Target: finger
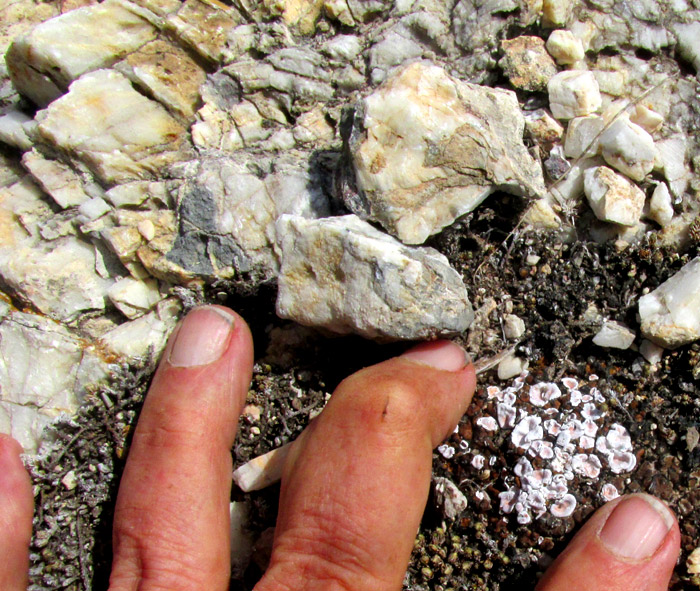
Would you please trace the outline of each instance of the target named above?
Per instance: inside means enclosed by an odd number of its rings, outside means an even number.
[[[228,589],[230,563],[228,526],[232,462],[230,452],[235,435],[237,422],[250,382],[253,360],[253,346],[249,330],[242,318],[226,308],[210,306],[196,309],[189,313],[173,333],[145,401],[134,436],[127,464],[120,486],[114,521],[114,555],[110,591],[146,591],[153,590],[186,591]]]
[[[593,515],[558,558],[550,567],[536,588],[540,591],[666,591],[680,548],[680,532],[675,518],[666,505],[654,497],[644,494],[635,494],[619,498],[603,506]]]
[[[319,417],[315,419],[293,446],[284,469],[276,533],[270,565],[255,591],[342,589],[381,591],[400,589],[429,490],[432,449],[449,435],[470,402],[475,383],[474,371],[460,348],[447,341],[421,346],[402,356],[363,370],[342,382]]]
[[[29,546],[32,530],[33,496],[30,478],[24,467],[20,458],[22,451],[20,444],[10,437],[0,433],[0,588],[4,591],[23,591],[27,590],[29,563]]]

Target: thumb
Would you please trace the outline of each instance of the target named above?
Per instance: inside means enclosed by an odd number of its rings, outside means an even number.
[[[677,559],[680,547],[680,532],[675,517],[663,502],[647,494],[633,494],[614,500],[600,508],[589,520],[547,571],[537,587],[538,591],[666,591]]]

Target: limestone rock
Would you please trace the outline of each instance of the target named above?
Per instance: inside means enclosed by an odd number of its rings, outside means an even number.
[[[678,134],[656,142],[656,145],[658,157],[657,162],[659,162],[662,168],[664,177],[668,182],[669,188],[672,194],[678,198],[682,198],[692,177],[686,163],[686,157],[688,150],[688,142],[686,137],[682,134]]]
[[[177,322],[181,304],[176,300],[172,298],[160,303],[155,310],[122,324],[103,335],[100,339],[101,344],[109,351],[134,363],[152,358],[157,359],[165,346],[168,337]]]
[[[664,350],[663,348],[650,341],[646,339],[643,339],[640,345],[639,350],[642,355],[649,363],[653,365],[660,362],[662,358]]]
[[[525,127],[528,134],[545,152],[549,152],[555,144],[561,140],[564,134],[564,127],[544,109],[538,109],[529,113],[525,114]]]
[[[148,43],[128,56],[114,67],[165,107],[172,113],[188,121],[192,119],[200,101],[199,87],[206,81],[206,72],[190,57],[186,51],[163,40],[158,39]]]
[[[277,224],[277,242],[281,266],[278,284],[277,312],[280,317],[293,319],[301,324],[320,327],[342,334],[353,333],[378,340],[423,339],[465,331],[473,320],[473,311],[460,276],[449,265],[446,258],[432,249],[407,247],[352,215],[316,220],[310,220],[296,216],[282,216]]]
[[[659,182],[654,190],[649,205],[649,217],[658,223],[660,226],[665,227],[671,223],[674,213],[671,196],[668,187],[664,182]]]
[[[268,13],[274,16],[280,14],[287,25],[295,27],[304,35],[309,35],[313,33],[315,29],[316,22],[320,15],[324,4],[324,0],[285,0],[283,3],[278,0],[263,0],[262,4],[267,9]]]
[[[89,197],[84,190],[80,177],[67,165],[56,160],[49,160],[36,151],[32,150],[24,154],[22,160],[23,164],[46,193],[50,195],[59,206],[64,209],[77,206],[87,201]]]
[[[37,104],[43,107],[63,94],[71,83],[85,73],[111,66],[123,56],[134,51],[156,37],[156,29],[143,18],[127,8],[125,3],[113,0],[106,1],[72,11],[42,23],[23,36],[14,41],[9,50],[6,59],[10,75],[17,89]]]
[[[673,349],[700,338],[700,268],[700,256],[689,262],[678,272],[650,293],[639,299],[639,314],[641,318],[641,329],[644,336],[651,341],[665,348]]]
[[[442,68],[420,62],[404,68],[358,105],[352,135],[349,141],[359,195],[345,194],[346,205],[360,217],[378,221],[390,232],[406,243],[418,244],[476,207],[496,189],[528,196],[536,196],[545,192],[541,169],[528,153],[522,141],[524,120],[513,93],[464,83],[449,76]]]
[[[593,339],[593,343],[601,347],[621,349],[628,349],[634,341],[635,337],[635,333],[625,325],[617,321],[606,320],[598,332]]]
[[[543,0],[543,18],[545,26],[562,26],[566,25],[571,13],[574,4],[574,0]]]
[[[83,341],[56,322],[42,316],[9,310],[7,304],[1,303],[0,311],[0,357],[8,362],[0,364],[0,432],[10,434],[20,442],[28,454],[35,453],[42,440],[42,431],[51,421],[63,413],[72,414],[77,410],[85,386],[107,377],[108,366],[87,349]],[[84,381],[80,366],[87,361],[89,356],[93,358],[92,380]]]
[[[108,293],[108,297],[112,302],[127,318],[132,319],[138,318],[152,309],[159,301],[163,299],[158,288],[158,282],[152,279],[143,281],[140,281],[130,277],[126,277],[113,284]]]
[[[498,364],[497,370],[498,380],[506,380],[519,375],[526,370],[529,365],[527,359],[525,359],[516,355],[510,355],[502,359]]]
[[[613,122],[603,133],[600,138],[601,153],[608,164],[636,181],[641,181],[653,169],[658,153],[651,136],[642,128],[623,116]]]
[[[0,142],[1,142],[24,151],[31,149],[32,143],[26,132],[24,124],[33,120],[22,112],[17,110],[11,110],[0,117]]]
[[[435,490],[436,503],[441,507],[443,514],[447,519],[452,520],[456,519],[468,506],[468,499],[450,479],[441,477],[434,477],[433,481]]]
[[[161,107],[138,93],[124,76],[114,71],[100,70],[85,75],[71,85],[69,92],[36,115],[39,137],[69,157],[86,164],[92,172],[108,185],[134,180],[145,180],[159,175],[166,166],[185,159],[188,153],[186,146],[186,130]]]
[[[645,195],[636,185],[607,167],[602,166],[589,169],[584,173],[584,191],[594,213],[600,220],[612,222],[627,226],[636,226],[640,219],[644,207]]]
[[[166,19],[166,29],[170,31],[185,44],[206,60],[213,63],[226,63],[240,56],[241,49],[235,42],[233,33],[242,20],[240,13],[232,6],[217,2],[202,0],[186,0],[180,4],[176,13],[168,15]]]
[[[664,121],[664,116],[643,104],[637,104],[630,116],[630,121],[635,124],[641,127],[650,134],[651,134],[660,129]]]
[[[560,29],[552,31],[546,43],[546,48],[550,55],[556,60],[557,64],[564,65],[575,64],[584,58],[585,54],[582,42],[569,31]]]
[[[546,50],[544,41],[540,37],[532,36],[520,36],[513,39],[501,41],[501,45],[504,55],[498,63],[514,87],[528,91],[540,91],[546,88],[549,81],[558,71],[556,65]]]
[[[253,162],[249,157],[203,159],[192,178],[181,188],[179,209],[180,231],[167,259],[191,271],[210,276],[229,277],[236,273],[249,273],[252,279],[265,280],[275,276],[279,265],[274,254],[275,222],[281,214],[290,214],[308,217],[319,217],[329,215],[328,199],[318,185],[314,188],[308,164],[290,157],[267,160],[267,168],[263,159],[256,159],[257,171],[267,170],[263,179],[252,166]]]
[[[525,332],[525,323],[521,318],[513,314],[507,314],[504,319],[504,333],[507,339],[519,339]]]
[[[598,136],[606,126],[603,117],[595,115],[572,118],[567,128],[566,137],[564,148],[566,156],[572,158],[578,158],[582,156],[591,157],[597,155],[600,149]]]
[[[558,119],[566,120],[581,116],[589,115],[600,109],[602,101],[598,84],[594,75],[590,71],[571,70],[561,72],[550,79],[548,87],[550,106],[553,115]]]

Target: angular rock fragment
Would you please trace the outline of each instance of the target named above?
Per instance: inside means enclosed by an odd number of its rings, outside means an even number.
[[[615,321],[607,320],[598,332],[593,338],[593,343],[601,347],[621,349],[628,349],[634,341],[636,335],[633,331],[623,324]]]
[[[532,36],[520,36],[513,39],[501,41],[501,45],[504,55],[498,63],[514,87],[528,91],[540,91],[545,89],[549,81],[558,71],[555,63],[546,50],[544,42],[540,37]]]
[[[281,478],[285,461],[288,456],[293,442],[291,442],[255,458],[242,465],[233,472],[233,480],[240,489],[244,492],[249,492],[262,489],[278,482]]]
[[[663,125],[664,117],[652,109],[643,104],[638,104],[630,115],[630,121],[641,127],[650,134],[651,134],[658,130]]]
[[[169,15],[166,19],[166,28],[199,55],[212,63],[228,62],[238,57],[241,52],[239,47],[233,42],[231,33],[243,20],[239,12],[232,6],[217,2],[209,2],[205,0],[186,0],[180,4],[176,13]]]
[[[107,377],[109,367],[79,338],[57,323],[45,317],[10,310],[8,304],[0,303],[0,358],[5,360],[0,366],[0,433],[9,433],[21,443],[26,453],[35,453],[42,440],[44,427],[61,414],[73,414],[77,409],[85,387]],[[89,371],[85,371],[88,365],[93,368]]]
[[[601,107],[602,101],[598,84],[592,72],[577,70],[570,70],[561,72],[550,79],[548,87],[550,106],[553,115],[558,119],[566,120],[581,116],[589,115],[595,112]]]
[[[650,293],[639,299],[639,314],[641,318],[641,331],[646,338],[662,347],[673,349],[700,338],[700,256],[689,262],[674,275]]]
[[[658,223],[660,226],[665,227],[671,223],[674,213],[674,209],[672,203],[672,199],[668,187],[664,182],[659,182],[654,190],[649,203],[649,217]]]
[[[126,277],[116,282],[109,290],[108,293],[109,298],[116,307],[129,319],[134,319],[139,317],[146,313],[151,309],[163,298],[160,293],[158,287],[158,282],[153,279],[141,281],[128,277]]]
[[[277,241],[281,267],[278,282],[277,312],[280,317],[292,319],[304,325],[322,327],[340,334],[353,333],[378,340],[423,339],[465,331],[473,320],[473,312],[463,283],[458,273],[450,267],[445,257],[432,249],[407,247],[354,216],[348,216],[311,220],[295,216],[282,216],[277,224]]]
[[[175,326],[181,307],[178,300],[172,298],[159,303],[155,310],[120,325],[100,337],[101,345],[111,352],[121,357],[129,359],[132,363],[141,362],[150,359],[157,359],[163,351],[169,335]]]
[[[156,37],[156,29],[143,18],[127,8],[127,3],[111,0],[106,0],[98,4],[77,9],[39,24],[27,34],[15,40],[8,52],[6,60],[11,78],[17,90],[43,108],[63,94],[71,83],[85,73],[108,67]]]
[[[644,207],[645,195],[636,185],[607,167],[602,166],[589,169],[584,173],[584,191],[594,213],[600,220],[612,222],[627,226],[635,226],[639,221]]]
[[[128,55],[125,59],[113,67],[123,74],[171,112],[189,121],[194,115],[200,101],[199,87],[206,81],[206,73],[186,51],[164,40],[158,39],[146,44],[138,50]]]
[[[564,134],[564,127],[544,109],[539,109],[525,115],[525,127],[528,134],[536,143],[542,147],[545,152],[549,152],[554,144],[560,141]]]
[[[630,121],[625,117],[619,117],[600,135],[600,146],[602,155],[609,165],[637,181],[641,181],[653,169],[658,153],[651,136],[644,129]]]
[[[138,93],[124,76],[114,71],[100,70],[85,75],[71,85],[69,92],[36,115],[39,137],[74,161],[76,165],[83,163],[106,184],[110,185],[133,180],[144,180],[159,176],[166,166],[187,158],[187,131],[159,105]]]
[[[23,155],[22,163],[32,175],[39,184],[55,201],[63,209],[80,205],[90,198],[85,192],[80,178],[69,166],[56,160],[48,160],[35,150],[31,150]]]
[[[565,26],[570,16],[574,2],[573,0],[543,0],[542,4],[543,10],[544,24],[547,26]]]
[[[180,190],[179,209],[180,229],[176,240],[166,258],[192,272],[224,278],[239,273],[249,273],[252,280],[265,280],[276,276],[279,264],[274,254],[275,222],[281,214],[290,214],[312,218],[329,215],[329,203],[319,184],[312,181],[312,173],[307,163],[291,157],[253,160],[248,157],[202,159],[198,164],[195,172]]]
[[[360,217],[377,221],[406,244],[418,244],[476,207],[493,191],[500,190],[527,196],[537,196],[545,192],[541,169],[527,151],[522,141],[524,120],[513,92],[464,83],[451,77],[440,67],[420,62],[402,69],[357,107],[352,135],[349,141],[359,194],[345,194],[346,205]]]
[[[596,139],[605,126],[605,122],[602,117],[595,115],[572,118],[567,128],[565,144],[565,153],[568,158],[578,158],[582,156],[592,157],[598,154],[599,150],[599,141]]]
[[[558,64],[563,65],[573,64],[583,59],[585,54],[581,40],[576,37],[569,31],[559,29],[552,31],[546,43],[546,48],[550,55],[555,59]]]
[[[468,506],[468,501],[466,496],[462,493],[454,482],[447,478],[439,477],[435,477],[433,480],[437,505],[441,507],[443,514],[447,519],[452,520],[456,519]]]
[[[0,142],[4,143],[24,151],[31,149],[32,143],[26,132],[24,124],[33,120],[21,111],[12,110],[0,116]]]

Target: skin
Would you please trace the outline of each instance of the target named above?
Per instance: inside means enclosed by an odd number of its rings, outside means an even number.
[[[418,347],[414,352],[362,370],[342,382],[319,417],[313,421],[294,445],[284,469],[279,514],[271,563],[255,591],[365,591],[399,590],[428,494],[431,470],[431,451],[451,432],[471,400],[475,385],[474,369],[458,360],[455,346],[440,342]],[[232,463],[230,452],[252,372],[253,346],[248,326],[231,311],[235,321],[220,358],[207,364],[179,368],[169,361],[178,330],[169,342],[141,413],[119,492],[114,525],[114,559],[109,591],[222,591],[228,588],[229,568],[228,510]],[[680,535],[675,518],[655,553],[641,560],[628,560],[610,551],[601,540],[601,529],[622,498],[599,508],[537,585],[540,591],[666,590],[678,555]],[[0,590],[25,591],[32,512],[32,486],[19,457],[22,448],[7,435],[0,439]],[[206,333],[212,310],[190,312],[189,323]]]

